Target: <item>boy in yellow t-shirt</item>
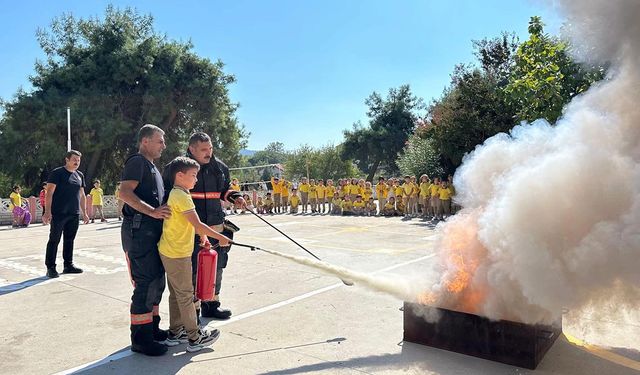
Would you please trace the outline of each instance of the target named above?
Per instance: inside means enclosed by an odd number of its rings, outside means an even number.
[[[365,215],[368,216],[376,216],[377,213],[376,204],[373,197],[369,197],[369,198],[365,203]]]
[[[332,211],[332,202],[334,195],[336,191],[336,188],[332,179],[328,179],[326,182],[325,193],[325,202],[328,204],[327,213],[331,213]]]
[[[429,199],[430,195],[429,188],[430,183],[427,175],[423,174],[420,178],[419,193],[419,197],[420,203],[422,207],[422,217],[425,218],[427,217],[429,209]]]
[[[274,202],[272,198],[272,194],[268,192],[268,194],[267,192],[265,198],[263,201],[264,212],[267,214],[273,214],[274,204]]]
[[[350,197],[348,195],[344,197],[344,199],[341,204],[342,211],[342,215],[345,216],[349,216],[353,215],[353,204],[351,201]]]
[[[310,179],[309,188],[309,201],[311,208],[311,212],[313,213],[317,212],[317,201],[318,203],[317,194],[317,187],[316,183],[314,179]]]
[[[169,298],[170,320],[169,334],[165,343],[169,346],[174,346],[188,340],[187,352],[196,352],[212,344],[218,339],[220,333],[216,328],[212,331],[206,331],[199,328],[196,318],[196,310],[200,301],[194,302],[194,292],[192,280],[192,257],[195,234],[199,234],[202,241],[201,245],[206,246],[208,242],[207,237],[212,237],[218,239],[221,246],[229,246],[231,240],[225,236],[215,231],[205,224],[201,222],[195,210],[195,206],[188,191],[195,186],[199,165],[196,161],[186,157],[177,157],[167,166],[168,176],[173,182],[173,188],[170,192],[167,203],[171,210],[171,216],[163,221],[163,231],[158,246],[161,260],[166,272],[170,294]]]
[[[14,185],[12,191],[9,196],[10,200],[9,210],[12,212],[13,222],[12,226],[15,228],[23,226],[24,219],[22,214],[18,214],[20,210],[16,210],[17,207],[21,209],[22,205],[21,188],[19,185]]]
[[[362,198],[362,197],[359,193],[356,197],[356,199],[353,203],[353,210],[354,214],[360,216],[364,214],[365,203]]]
[[[445,215],[448,217],[451,215],[451,191],[446,181],[442,181],[440,188],[438,192],[440,201],[440,218],[444,221]]]
[[[299,191],[300,191],[302,207],[302,213],[306,213],[307,212],[307,208],[309,196],[310,186],[307,181],[308,181],[306,177],[302,177],[300,185],[298,187]]]
[[[326,188],[322,179],[318,179],[318,184],[316,187],[318,206],[318,212],[323,213],[325,212],[325,200]]]
[[[92,202],[91,202],[93,210],[93,214],[92,216],[91,223],[95,223],[96,214],[99,213],[101,218],[101,222],[106,222],[103,212],[103,190],[101,186],[100,180],[94,180],[94,186],[90,192],[92,198]]]
[[[440,207],[439,191],[440,187],[440,179],[436,177],[433,182],[429,187],[430,194],[431,198],[431,212],[433,216],[432,219],[434,220],[438,218]]]
[[[290,194],[289,189],[291,188],[291,184],[290,182],[283,179],[282,182],[281,192],[282,198],[281,207],[282,205],[282,213],[287,213],[289,206],[289,198]]]
[[[404,178],[404,182],[401,187],[402,189],[402,203],[405,208],[404,215],[406,217],[410,216],[411,204],[412,203],[410,199],[413,192],[413,184],[411,184],[411,177],[407,175]]]
[[[334,215],[341,215],[342,213],[342,200],[340,196],[339,192],[335,192],[333,196],[332,203],[332,209],[331,214]]]
[[[376,192],[376,196],[378,200],[379,211],[381,216],[383,213],[383,209],[385,206],[388,193],[388,187],[383,176],[378,178],[378,183],[375,188]]]
[[[298,212],[298,207],[300,202],[300,198],[297,194],[297,189],[293,188],[291,192],[290,203],[290,213],[293,214],[297,214]]]
[[[387,216],[396,216],[395,199],[394,197],[390,197],[386,202],[382,210],[381,211],[382,215]]]

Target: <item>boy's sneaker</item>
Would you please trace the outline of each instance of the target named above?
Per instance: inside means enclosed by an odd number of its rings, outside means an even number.
[[[173,334],[169,330],[167,339],[160,343],[170,347],[176,346],[180,344],[188,343],[189,341],[187,333],[184,329],[185,328],[181,328],[179,332],[177,334]]]
[[[218,339],[220,335],[220,331],[216,329],[212,331],[199,330],[200,337],[196,340],[192,341],[193,340],[188,340],[188,345],[186,349],[187,352],[196,352],[202,350],[204,347],[212,345]]]

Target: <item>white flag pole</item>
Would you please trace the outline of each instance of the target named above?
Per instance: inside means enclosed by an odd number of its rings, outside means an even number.
[[[70,151],[71,149],[71,131],[70,112],[70,107],[67,107],[67,151]]]

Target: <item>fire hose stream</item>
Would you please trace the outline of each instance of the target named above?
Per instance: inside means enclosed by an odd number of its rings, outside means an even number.
[[[360,272],[355,271],[328,263],[324,261],[296,256],[268,249],[261,248],[253,245],[244,244],[233,241],[233,245],[249,248],[253,251],[257,250],[293,261],[297,263],[317,269],[338,277],[347,285],[352,285],[356,282],[361,285],[373,290],[391,295],[400,299],[409,301],[417,299],[414,295],[408,292],[409,288],[398,283],[398,280],[392,280],[387,277],[375,276]]]

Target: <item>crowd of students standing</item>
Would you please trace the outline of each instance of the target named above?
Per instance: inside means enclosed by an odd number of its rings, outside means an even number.
[[[441,220],[453,214],[458,208],[452,202],[455,192],[451,176],[446,180],[435,177],[432,181],[425,173],[418,179],[414,176],[404,176],[404,178],[389,178],[379,177],[377,185],[363,179],[351,178],[339,179],[334,182],[332,179],[308,179],[304,176],[299,183],[276,177],[271,178],[271,190],[264,193],[258,193],[254,203],[248,193],[244,196],[248,209],[255,209],[260,214],[296,214],[300,213],[365,216],[390,216],[419,217]],[[231,187],[240,191],[241,187],[237,179],[233,179]]]

